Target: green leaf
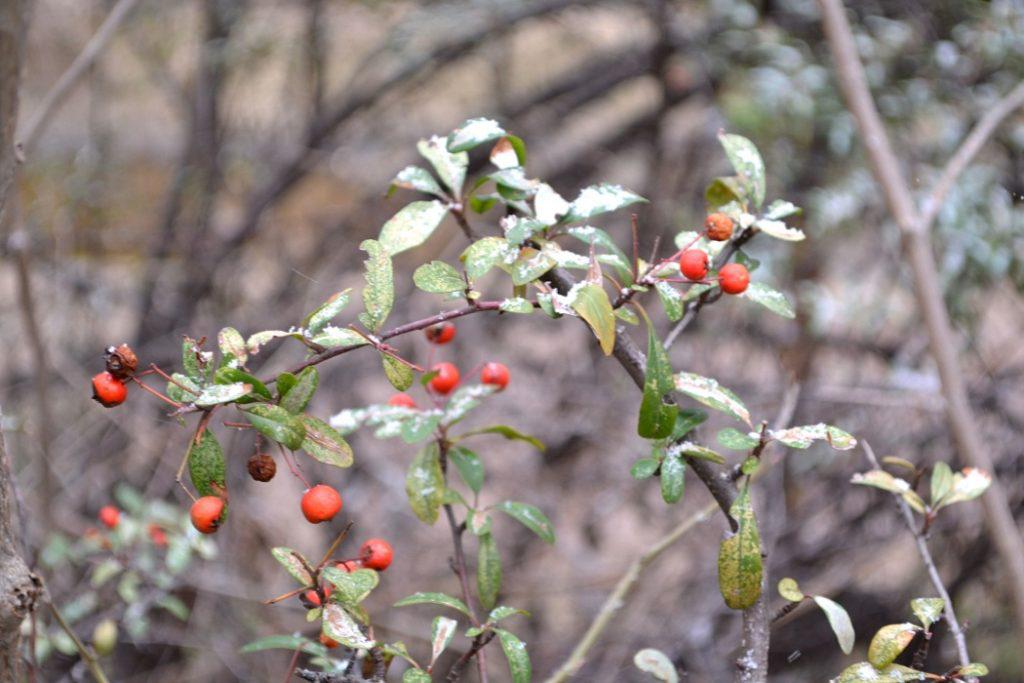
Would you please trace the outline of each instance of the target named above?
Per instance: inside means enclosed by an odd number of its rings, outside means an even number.
[[[368,344],[367,339],[352,329],[335,327],[335,326],[328,325],[319,333],[311,338],[312,342],[326,349],[354,347],[362,346]]]
[[[432,622],[431,637],[432,650],[430,664],[431,667],[449,645],[457,629],[458,624],[456,620],[441,616],[436,616]]]
[[[906,648],[920,629],[914,625],[909,623],[884,625],[875,635],[869,646],[867,656],[870,663],[879,670],[892,663]]]
[[[855,473],[851,479],[851,483],[861,485],[869,486],[902,495],[904,493],[911,490],[910,484],[905,480],[898,478],[883,470],[872,470],[864,473]]]
[[[346,647],[353,649],[368,649],[373,647],[376,643],[365,635],[359,625],[345,609],[340,604],[333,602],[328,602],[323,608],[322,633],[328,637]]]
[[[400,434],[402,438],[406,443],[413,444],[423,440],[432,436],[435,430],[441,421],[441,416],[435,411],[428,412],[424,411],[416,411],[401,422]]]
[[[531,614],[524,610],[508,606],[498,606],[489,613],[486,619],[486,623],[495,623],[511,616],[518,615],[528,616]]]
[[[883,668],[877,669],[868,662],[861,662],[846,668],[835,681],[835,683],[908,683],[912,681],[921,681],[922,673],[908,667],[894,664]]]
[[[402,683],[431,683],[432,679],[430,675],[425,672],[422,669],[410,668],[403,673],[402,679]]]
[[[281,407],[293,414],[301,414],[308,405],[317,389],[319,381],[319,375],[316,367],[307,367],[296,376],[296,383],[287,390],[282,396],[279,403]]]
[[[780,580],[778,584],[778,592],[783,598],[789,601],[798,603],[804,600],[805,596],[800,590],[797,582],[793,579],[788,577]]]
[[[757,446],[760,440],[756,437],[730,427],[720,430],[717,435],[718,442],[730,450],[745,451],[750,450]]]
[[[501,302],[499,309],[504,312],[524,314],[529,314],[533,312],[534,306],[528,299],[520,297],[513,297],[515,298],[506,299]]]
[[[779,220],[794,215],[802,213],[801,209],[792,203],[786,200],[777,199],[770,203],[763,217],[769,220]]]
[[[589,245],[593,245],[598,252],[603,251],[607,253],[609,263],[618,270],[620,275],[631,282],[633,277],[631,260],[616,244],[610,235],[602,229],[587,225],[570,227],[567,231],[569,235]]]
[[[749,411],[732,391],[720,385],[717,380],[692,373],[682,372],[675,376],[676,389],[707,406],[726,413],[744,422],[752,427]]]
[[[222,355],[225,360],[232,359],[239,364],[243,364],[247,361],[248,355],[248,351],[245,340],[235,328],[231,327],[225,327],[218,334],[218,345]]]
[[[667,656],[659,650],[651,648],[645,648],[635,654],[633,660],[636,667],[642,671],[651,674],[655,679],[668,683],[679,683],[678,672]]]
[[[685,304],[682,294],[669,283],[661,280],[655,281],[655,288],[664,309],[669,320],[673,322],[679,321],[682,318],[685,311]]]
[[[754,512],[747,489],[743,489],[732,505],[729,513],[737,523],[738,527],[735,533],[721,542],[718,559],[718,574],[720,590],[727,606],[735,610],[744,610],[755,604],[761,593],[762,562],[759,533]]]
[[[668,452],[672,455],[681,455],[687,458],[707,460],[723,466],[727,460],[721,455],[712,449],[687,441],[685,441],[671,446]]]
[[[411,367],[391,355],[385,354],[381,354],[381,358],[383,369],[388,380],[397,391],[404,391],[410,388],[414,381],[414,375]]]
[[[719,139],[732,166],[743,181],[745,186],[748,191],[748,195],[754,206],[759,207],[764,201],[766,190],[765,167],[762,157],[754,144],[748,139],[738,135],[724,133],[719,135]]]
[[[457,200],[461,195],[461,190],[465,180],[468,163],[468,155],[464,152],[451,153],[447,147],[447,140],[438,136],[434,136],[427,140],[421,140],[417,145],[417,149],[421,155],[431,163],[442,182],[449,188]]]
[[[300,419],[280,406],[265,404],[258,404],[241,408],[249,422],[264,436],[283,445],[291,450],[297,450],[301,448],[306,435],[305,427]]]
[[[448,458],[456,468],[460,476],[469,488],[475,493],[479,493],[482,487],[484,479],[484,469],[479,457],[472,451],[461,446],[453,446],[448,453]]]
[[[661,464],[660,460],[653,458],[641,458],[636,461],[631,468],[630,473],[633,478],[637,480],[644,480],[650,478],[657,471]]]
[[[378,332],[392,309],[394,298],[393,273],[391,259],[380,243],[374,240],[364,240],[359,247],[369,255],[365,263],[365,277],[367,284],[362,293],[365,311],[358,317],[363,325],[374,333]]]
[[[439,200],[425,200],[409,203],[384,224],[381,230],[379,241],[385,253],[390,257],[423,244],[441,223],[448,211],[448,207]]]
[[[750,282],[748,287],[741,296],[761,305],[780,316],[789,319],[795,318],[795,312],[792,305],[782,293],[761,282]]]
[[[180,373],[173,373],[171,376],[174,382],[167,382],[166,393],[171,399],[181,403],[190,404],[198,397],[201,392],[199,385],[187,376]]]
[[[494,425],[487,427],[473,430],[460,435],[460,439],[475,435],[488,434],[496,434],[510,440],[522,441],[528,443],[540,451],[544,451],[546,447],[543,443],[534,437],[525,434],[507,425]]]
[[[975,499],[984,493],[991,484],[991,475],[984,471],[973,467],[967,467],[960,472],[954,473],[952,491],[942,504],[945,506]]]
[[[417,592],[394,603],[393,607],[400,607],[421,604],[433,604],[453,608],[469,617],[469,610],[463,601],[457,598],[443,593],[435,592]]]
[[[466,121],[449,135],[447,141],[447,149],[451,152],[462,152],[472,149],[481,144],[501,138],[507,134],[497,121],[485,118],[473,118]]]
[[[639,411],[637,432],[640,436],[649,439],[665,438],[671,435],[675,424],[678,407],[674,404],[665,400],[671,393],[674,387],[671,364],[665,349],[658,339],[653,325],[648,321],[648,347],[642,399]]]
[[[307,568],[309,562],[304,562],[304,558],[296,551],[287,547],[276,547],[271,549],[271,554],[301,586],[312,586],[314,582],[313,577]]]
[[[743,186],[738,178],[730,176],[715,178],[707,187],[705,191],[705,200],[709,209],[719,210],[733,203],[741,203],[745,194]]]
[[[466,282],[454,267],[444,262],[435,260],[420,266],[415,270],[413,277],[414,283],[421,290],[432,293],[440,293],[457,292],[465,290],[467,286]]]
[[[959,676],[963,677],[972,676],[984,676],[989,674],[989,669],[985,664],[973,662],[965,666],[959,668]]]
[[[439,450],[436,442],[431,442],[418,453],[409,467],[406,478],[406,491],[412,510],[420,520],[431,525],[437,520],[445,491],[444,479],[439,460]]]
[[[349,288],[334,294],[326,301],[315,309],[302,321],[302,325],[310,336],[315,336],[343,310],[347,306],[349,299]]]
[[[206,386],[194,400],[195,405],[199,407],[208,407],[221,404],[234,402],[250,393],[253,389],[252,385],[238,382],[230,384],[215,384]]]
[[[852,651],[855,640],[855,633],[852,623],[848,614],[842,606],[828,598],[821,596],[812,596],[815,603],[823,610],[836,637],[839,645],[843,653],[849,655]]]
[[[585,284],[577,289],[570,305],[589,325],[597,338],[605,355],[610,355],[615,344],[615,318],[611,303],[605,291],[599,284]]]
[[[686,465],[681,458],[674,456],[668,456],[661,462],[660,485],[662,498],[666,503],[673,504],[678,502],[682,499],[684,491]]]
[[[523,285],[531,283],[550,270],[556,265],[556,261],[548,254],[531,247],[523,247],[518,251],[518,255],[512,264],[507,267],[512,277],[513,285]]]
[[[525,644],[513,634],[503,629],[494,629],[498,635],[502,650],[508,663],[512,683],[530,683],[532,672],[531,662]]]
[[[439,197],[444,197],[444,192],[431,174],[426,170],[418,166],[410,165],[401,170],[392,181],[389,193],[398,187],[435,195]]]
[[[329,565],[321,570],[322,578],[332,584],[336,589],[329,598],[347,606],[354,606],[366,599],[379,582],[379,577],[377,572],[371,569],[361,569],[351,572],[345,571]]]
[[[191,480],[196,489],[202,496],[223,495],[226,490],[226,466],[222,449],[211,429],[205,428],[198,444],[192,442],[188,454],[188,466]]]
[[[680,440],[698,426],[707,420],[707,414],[699,409],[685,409],[678,412],[671,437],[672,440]]]
[[[918,598],[911,601],[911,607],[914,614],[921,622],[925,630],[930,630],[932,625],[940,619],[945,606],[945,601],[941,598]]]
[[[188,337],[184,337],[182,347],[182,363],[186,376],[195,382],[200,383],[205,382],[206,372],[206,368],[211,358],[211,354],[200,350],[197,341]]]
[[[267,330],[255,333],[249,337],[246,343],[247,348],[250,355],[255,355],[268,342],[278,338],[291,337],[297,339],[303,339],[302,333],[293,331],[275,330]]]
[[[340,433],[322,420],[307,414],[303,414],[298,416],[304,427],[304,436],[301,447],[307,454],[320,462],[337,467],[343,468],[351,466],[353,462],[353,453],[350,446]]]
[[[639,202],[647,202],[644,198],[618,185],[606,184],[585,187],[571,204],[569,211],[562,222],[578,222],[602,214],[614,211]]]
[[[221,367],[215,372],[214,381],[218,384],[223,384],[228,385],[237,383],[248,384],[251,388],[250,394],[247,401],[257,400],[254,395],[258,395],[269,402],[273,397],[270,391],[264,383],[254,376],[240,369],[228,367]],[[240,398],[238,402],[244,402]]]
[[[491,609],[495,606],[502,582],[502,569],[501,560],[497,545],[491,533],[485,533],[478,536],[477,589],[480,602],[485,609]]]
[[[769,435],[774,439],[791,448],[806,449],[816,440],[824,440],[833,448],[837,450],[849,450],[857,446],[857,440],[848,433],[836,427],[822,423],[812,425],[793,427],[782,430],[770,430]]]
[[[297,376],[290,372],[281,372],[276,379],[276,385],[279,396],[283,396],[289,392],[298,382]]]
[[[240,648],[240,653],[246,654],[273,649],[283,649],[293,651],[299,648],[303,653],[319,656],[325,656],[326,648],[320,644],[312,641],[305,637],[289,635],[275,635],[253,641]]]
[[[930,500],[932,507],[937,509],[940,505],[942,500],[953,490],[953,472],[947,463],[939,461],[934,465],[930,482]]]
[[[759,219],[753,223],[753,227],[766,234],[777,239],[785,241],[801,241],[807,237],[802,230],[790,227],[782,221],[776,220]]]
[[[494,506],[495,509],[512,517],[528,528],[549,544],[555,544],[555,535],[551,524],[546,516],[539,508],[526,503],[510,501],[504,501]]]
[[[478,240],[465,249],[460,257],[468,276],[472,280],[477,280],[488,272],[491,268],[500,263],[508,263],[517,256],[517,250],[510,247],[504,239],[497,237],[485,237]]]

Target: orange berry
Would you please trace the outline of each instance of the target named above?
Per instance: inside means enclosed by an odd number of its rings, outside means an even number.
[[[118,525],[120,517],[120,511],[115,507],[111,505],[107,505],[102,507],[99,511],[99,519],[103,525],[110,529],[115,529]]]
[[[345,572],[351,573],[363,567],[360,560],[348,560],[346,561],[339,561],[334,563],[334,567]]]
[[[389,406],[397,407],[416,408],[416,404],[413,398],[408,393],[399,393],[392,396],[388,401]]]
[[[305,492],[301,501],[301,509],[307,520],[312,523],[319,523],[331,520],[342,508],[342,499],[338,491],[331,487],[323,484],[318,484]]]
[[[372,569],[379,571],[385,571],[390,565],[393,558],[393,548],[388,542],[382,539],[374,538],[368,540],[361,546],[360,553],[360,559],[363,566]]]
[[[225,503],[221,498],[214,496],[205,496],[198,499],[192,506],[190,513],[191,521],[194,527],[203,534],[212,534],[216,532],[220,525]]]
[[[124,402],[127,396],[127,388],[124,383],[116,378],[109,372],[102,372],[92,377],[93,399],[105,407],[109,408],[120,404]]]
[[[724,241],[729,239],[732,235],[734,227],[734,223],[730,217],[723,213],[711,213],[705,220],[704,226],[707,235],[710,240],[717,241]]]
[[[447,322],[443,322],[424,329],[425,337],[432,343],[440,345],[450,342],[456,336],[456,329],[453,323]]]
[[[453,364],[448,362],[441,362],[431,369],[437,373],[430,381],[430,385],[433,390],[439,394],[446,395],[458,386],[460,379],[460,374],[457,367]]]
[[[496,362],[489,362],[484,365],[481,371],[480,378],[483,384],[498,386],[499,390],[503,390],[508,385],[510,378],[510,373],[507,367],[503,364]]]
[[[748,269],[741,264],[735,263],[728,263],[720,269],[718,278],[721,289],[726,293],[735,295],[740,294],[746,290],[750,281]]]
[[[339,646],[339,642],[335,641],[326,635],[322,633],[319,637],[320,642],[328,649],[333,649]]]
[[[148,533],[152,542],[158,547],[165,547],[167,544],[167,539],[166,534],[163,529],[154,523],[148,526]]]
[[[692,281],[698,281],[703,279],[707,276],[709,259],[707,253],[698,249],[689,249],[682,253],[679,260],[680,269],[683,276]]]

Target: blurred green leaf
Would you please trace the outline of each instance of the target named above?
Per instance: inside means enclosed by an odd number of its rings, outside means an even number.
[[[223,452],[219,443],[211,430],[207,427],[203,432],[198,443],[191,442],[187,458],[190,477],[195,488],[202,496],[221,495],[226,491],[226,466]]]
[[[443,293],[463,291],[467,287],[467,283],[454,267],[444,262],[435,260],[420,266],[415,270],[413,277],[414,283],[421,290],[432,293]]]
[[[272,440],[282,444],[291,450],[297,450],[301,448],[306,435],[304,426],[301,420],[280,406],[265,404],[258,404],[240,408],[250,423],[262,434]]]
[[[304,435],[301,447],[307,454],[320,462],[337,467],[345,468],[350,466],[353,462],[353,453],[350,446],[340,433],[325,422],[313,416],[307,414],[298,416],[304,427]]]
[[[718,560],[719,587],[727,606],[735,610],[744,610],[753,605],[761,595],[762,562],[759,533],[755,516],[748,490],[744,488],[737,497],[730,509],[730,514],[738,525],[737,531],[721,543]]]
[[[390,257],[380,243],[374,240],[364,240],[359,247],[369,255],[365,263],[365,278],[367,284],[362,293],[365,311],[358,317],[363,325],[372,332],[377,333],[391,311],[394,301],[393,271]]]
[[[494,508],[512,517],[531,530],[547,543],[552,544],[556,541],[551,523],[543,512],[535,506],[526,503],[510,501],[504,501],[494,506]]]
[[[502,582],[502,569],[501,560],[497,545],[492,534],[486,533],[478,537],[477,585],[479,601],[484,608],[489,610],[495,606]]]
[[[416,456],[409,467],[406,478],[406,491],[412,510],[420,520],[428,524],[432,524],[437,520],[445,491],[444,478],[439,461],[439,450],[436,442],[431,442],[422,449]]]

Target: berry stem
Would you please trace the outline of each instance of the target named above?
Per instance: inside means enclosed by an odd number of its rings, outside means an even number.
[[[354,523],[350,521],[338,535],[332,543],[316,568],[318,572],[326,565],[330,558],[338,548],[343,541],[347,536]]]
[[[148,386],[134,376],[130,379],[141,388],[161,400],[179,409],[183,407],[183,404],[177,402],[156,390]]]
[[[297,467],[297,464],[292,461],[288,454],[287,450],[280,444],[277,445],[285,462],[292,474],[295,476],[305,485],[306,489],[312,488],[308,481]]]
[[[167,381],[177,386],[187,393],[197,396],[199,395],[196,391],[184,385],[169,375],[155,364],[151,362],[149,370],[141,374],[147,374],[150,372],[154,372]]]

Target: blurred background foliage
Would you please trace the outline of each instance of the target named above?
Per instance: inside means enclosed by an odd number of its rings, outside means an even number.
[[[673,351],[673,367],[717,377],[769,418],[791,380],[804,387],[793,424],[827,421],[915,463],[957,462],[900,249],[836,88],[814,0],[705,1],[466,0],[410,2],[323,0],[142,1],[34,147],[20,171],[17,214],[4,227],[0,283],[0,393],[32,549],[59,605],[105,591],[78,542],[116,490],[139,492],[133,515],[178,524],[166,503],[185,508],[172,478],[189,436],[137,391],[121,410],[107,412],[88,400],[88,382],[106,345],[128,340],[147,362],[173,364],[182,334],[213,336],[226,323],[246,332],[289,325],[329,294],[360,281],[362,255],[356,247],[403,204],[383,197],[392,175],[415,158],[415,141],[474,116],[491,116],[528,142],[530,170],[567,197],[596,180],[622,183],[652,200],[638,211],[644,250],[703,219],[705,183],[727,170],[715,136],[721,128],[751,137],[766,157],[769,190],[802,206],[807,241],[794,249],[756,242],[748,251],[763,263],[756,276],[789,293],[799,305],[795,324],[727,301],[705,312]],[[560,538],[552,549],[509,525],[507,598],[534,614],[522,629],[540,674],[560,664],[633,554],[707,500],[696,485],[676,507],[627,475],[642,443],[634,434],[635,392],[576,326],[488,319],[463,321],[453,359],[466,368],[493,358],[513,368],[513,385],[480,419],[513,423],[548,443],[546,454],[496,440],[486,454],[494,495],[513,494],[546,510]],[[266,485],[248,481],[243,464],[253,444],[228,433],[232,521],[216,538],[218,556],[169,573],[146,554],[136,590],[74,613],[83,638],[106,616],[131,624],[104,663],[116,681],[264,680],[287,667],[283,653],[239,654],[239,646],[259,636],[303,628],[300,605],[259,605],[288,586],[265,549],[284,543],[316,556],[332,531],[298,523],[300,484],[285,475]],[[1019,517],[1024,511],[1021,456],[1024,307],[1024,115],[1010,117],[958,184],[936,223],[937,252],[979,423]],[[1024,7],[1019,0],[861,0],[849,4],[868,76],[913,186],[924,192],[977,117],[1024,76]],[[905,619],[909,599],[927,592],[923,573],[894,512],[877,492],[853,489],[848,477],[865,466],[859,455],[814,449],[787,456],[782,498],[771,501],[771,576],[789,576],[848,607],[859,634]],[[656,566],[578,680],[642,680],[630,661],[637,648],[657,646],[698,682],[728,679],[740,621],[725,610],[714,586],[714,549],[722,531],[715,518]],[[359,536],[388,536],[397,558],[374,597],[379,628],[423,651],[429,615],[387,608],[410,591],[451,589],[445,528],[424,529],[408,512],[401,483],[411,451],[356,437],[356,466],[343,474],[315,471],[340,488]],[[1024,672],[996,564],[976,508],[964,506],[933,530],[933,544],[969,633],[973,659],[990,664],[992,681],[1020,681]],[[22,126],[111,8],[107,0],[36,0],[23,90]],[[773,629],[773,681],[823,681],[846,665],[820,612],[800,610]],[[315,408],[322,415],[386,398],[389,391],[378,370],[346,358],[326,368]],[[432,258],[453,259],[463,248],[457,227],[446,224],[443,238],[395,261],[401,290],[394,320],[425,316],[437,305],[412,287],[411,267]],[[76,679],[82,668],[59,648],[44,661],[44,680]],[[941,626],[931,649],[930,671],[952,664],[952,643]],[[140,628],[138,603],[155,604],[171,595],[173,605]],[[600,224],[627,247],[628,223],[619,216]],[[282,369],[299,358],[295,350],[265,356],[268,369]],[[426,362],[426,341],[403,340],[404,355]]]

